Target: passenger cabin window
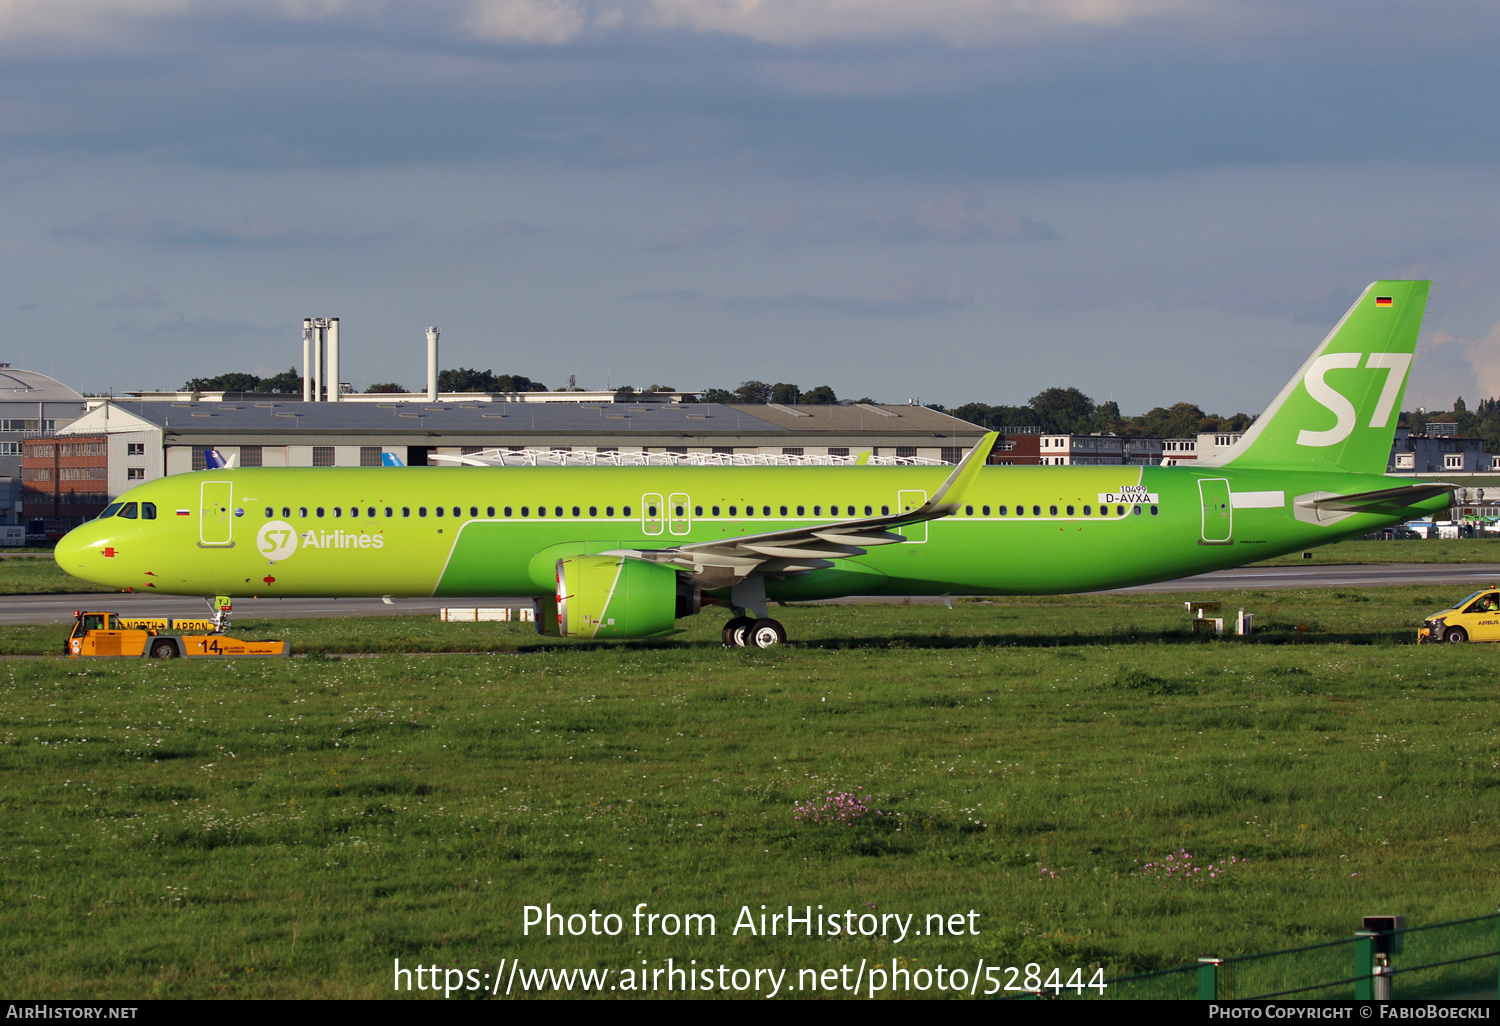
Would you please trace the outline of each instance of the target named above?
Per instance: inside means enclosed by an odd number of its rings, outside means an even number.
[[[441,517],[445,516],[445,507],[434,507],[434,513],[436,517]]]
[[[270,519],[274,517],[274,507],[266,507],[264,512],[265,518]]]
[[[325,515],[325,507],[317,507],[315,511],[317,518],[323,518]]]

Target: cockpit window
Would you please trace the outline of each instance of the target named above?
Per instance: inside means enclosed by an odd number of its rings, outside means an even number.
[[[117,515],[123,518],[132,519],[136,519],[138,515],[138,504],[133,502],[123,504]]]
[[[146,520],[152,520],[156,519],[156,507],[154,503],[146,502],[140,503],[140,518]]]
[[[116,515],[124,503],[117,502],[109,505],[99,514],[99,519],[109,518]]]

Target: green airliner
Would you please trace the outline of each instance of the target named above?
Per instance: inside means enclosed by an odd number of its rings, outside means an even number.
[[[70,575],[132,591],[211,596],[531,596],[536,600],[538,631],[567,637],[624,639],[671,635],[677,620],[713,603],[730,610],[724,643],[765,647],[785,641],[785,630],[767,613],[767,603],[848,596],[1058,594],[1123,587],[1228,568],[1367,532],[1447,508],[1452,485],[1384,476],[1430,283],[1379,281],[1370,286],[1239,442],[1222,455],[1186,466],[985,466],[995,435],[987,435],[956,468],[904,466],[222,469],[168,477],[136,487],[57,544],[56,560]]]

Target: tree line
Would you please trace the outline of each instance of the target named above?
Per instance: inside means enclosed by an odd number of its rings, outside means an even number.
[[[991,405],[975,401],[951,408],[935,403],[928,407],[988,429],[1033,427],[1047,434],[1105,434],[1152,437],[1189,437],[1208,432],[1243,432],[1256,418],[1241,411],[1228,417],[1206,412],[1196,404],[1181,402],[1132,417],[1123,416],[1114,400],[1098,403],[1077,388],[1051,387],[1040,392],[1022,405]],[[844,405],[875,402],[868,397],[841,400],[830,385],[818,385],[805,390],[792,383],[749,380],[734,389],[710,388],[697,395],[699,402],[746,405]],[[1460,396],[1449,411],[1419,409],[1401,413],[1399,423],[1422,435],[1431,421],[1440,418],[1456,422],[1457,435],[1484,439],[1487,451],[1500,452],[1500,398],[1484,399],[1471,411]],[[293,369],[264,378],[243,371],[187,380],[182,390],[301,395],[303,378]],[[543,383],[524,376],[460,367],[439,372],[438,390],[449,393],[549,391]],[[369,385],[365,393],[409,393],[400,383],[390,382]],[[639,392],[674,392],[671,386],[653,384]],[[638,391],[629,385],[616,390],[628,394]]]

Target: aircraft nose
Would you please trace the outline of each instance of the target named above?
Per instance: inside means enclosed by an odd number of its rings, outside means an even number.
[[[92,576],[87,572],[90,564],[88,558],[96,548],[98,530],[91,524],[84,524],[71,530],[58,541],[54,550],[54,560],[61,569],[73,576],[86,580],[93,580]]]

